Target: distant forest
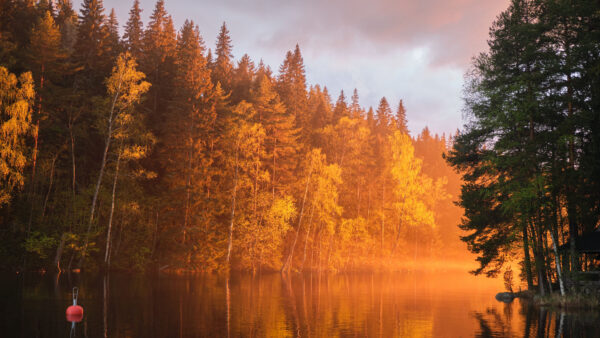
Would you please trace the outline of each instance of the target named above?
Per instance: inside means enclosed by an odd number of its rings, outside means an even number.
[[[462,209],[453,204],[460,192],[460,178],[442,157],[454,141],[450,135],[433,135],[426,127],[416,138],[408,135],[405,105],[381,99],[376,109],[361,107],[356,89],[349,98],[343,91],[333,101],[326,86],[307,84],[300,46],[285,53],[277,74],[261,61],[257,64],[245,54],[236,61],[232,54],[232,41],[225,23],[221,28],[214,50],[208,49],[193,20],[176,30],[162,0],[158,1],[147,24],[141,23],[139,1],[133,3],[122,37],[114,10],[105,16],[102,0],[84,0],[78,14],[69,1],[1,0],[0,5],[0,268],[67,270],[108,268],[125,270],[208,271],[224,270],[341,271],[372,269],[396,269],[430,261],[447,261],[464,258],[466,251],[459,239]]]

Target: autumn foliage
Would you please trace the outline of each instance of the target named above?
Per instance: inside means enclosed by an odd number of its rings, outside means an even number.
[[[101,266],[132,270],[146,269],[208,271],[234,269],[257,271],[349,270],[413,268],[424,260],[456,259],[462,251],[456,228],[461,212],[452,202],[457,196],[459,181],[441,157],[452,142],[451,137],[432,135],[428,129],[412,138],[406,126],[406,110],[401,100],[396,110],[383,97],[376,108],[363,109],[355,89],[349,103],[343,90],[334,103],[326,86],[307,84],[300,46],[288,51],[277,74],[261,62],[256,65],[246,54],[237,61],[232,56],[232,38],[223,23],[214,50],[208,49],[194,21],[187,21],[177,32],[162,0],[158,1],[145,28],[141,20],[139,2],[135,0],[121,38],[114,14],[106,17],[101,0],[84,0],[78,17],[68,0],[61,0],[55,8],[45,2],[5,1],[0,28],[0,65],[2,146],[0,174],[0,214],[3,267],[90,268]],[[13,73],[22,73],[19,82]]]

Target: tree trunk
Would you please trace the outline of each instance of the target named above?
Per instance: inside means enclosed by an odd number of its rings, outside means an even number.
[[[385,181],[383,181],[382,184],[382,197],[381,218],[381,258],[383,259],[384,246],[384,242],[385,222]]]
[[[556,240],[554,235],[552,231],[550,231],[551,236],[552,240],[553,249],[555,257],[555,262],[557,270],[558,277],[561,295],[561,296],[565,296],[565,291],[563,283],[561,268],[559,257],[557,249]]]
[[[105,146],[101,163],[100,171],[98,177],[93,198],[91,207],[89,220],[84,244],[80,259],[78,266],[82,268],[83,263],[89,242],[89,236],[91,228],[93,221],[95,209],[100,188],[105,168],[108,151],[111,143],[114,114],[116,102],[119,96],[120,92],[121,81],[119,81],[119,86],[115,95],[113,99],[109,115],[108,126],[108,130],[105,142]]]
[[[238,175],[238,158],[239,144],[240,140],[238,140],[238,144],[236,145],[235,156],[235,166],[234,183],[232,197],[231,213],[230,220],[228,246],[226,262],[229,266],[230,260],[232,247],[233,233],[234,222],[236,202],[237,185]]]
[[[276,137],[274,141],[273,154],[273,160],[272,179],[272,196],[273,202],[275,199],[275,185],[276,179],[275,181],[276,165],[276,149],[277,141]]]
[[[61,240],[57,249],[54,262],[54,266],[59,273],[62,271],[60,266],[60,262],[62,257],[63,249],[64,251],[64,246],[66,239],[66,233],[62,233]]]
[[[294,240],[290,251],[286,260],[281,268],[281,272],[291,269],[291,262],[293,258],[293,255],[299,234],[306,200],[309,186],[312,174],[313,169],[312,162],[310,167],[305,188],[302,205],[299,216],[298,223]]]
[[[115,175],[113,181],[112,194],[111,207],[108,225],[107,236],[104,261],[107,268],[110,268],[110,260],[111,238],[112,222],[114,213],[115,201],[116,190],[118,178],[119,170],[119,166],[122,153],[122,146],[121,146],[118,154],[115,171]]]
[[[156,248],[157,239],[158,225],[159,213],[157,210],[156,215],[155,226],[154,230],[153,237],[151,253],[151,257],[154,257],[155,250]]]
[[[531,267],[531,262],[529,250],[529,243],[528,236],[527,225],[524,221],[522,228],[523,228],[523,239],[524,259],[525,267],[528,289],[531,290],[533,289],[533,279]]]
[[[311,204],[311,209],[309,221],[309,227],[306,234],[304,242],[303,257],[302,263],[301,264],[300,271],[302,271],[304,270],[304,266],[306,259],[307,241],[310,235],[310,232],[312,227],[312,223],[314,211],[314,204],[315,203]]]
[[[52,163],[48,190],[44,201],[42,213],[42,219],[44,218],[46,210],[47,205],[51,191],[53,183],[53,181],[55,165],[56,159],[57,161],[58,154],[53,158]]]

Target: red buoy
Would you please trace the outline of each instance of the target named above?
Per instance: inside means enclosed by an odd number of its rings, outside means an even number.
[[[78,292],[78,288],[76,287],[74,288],[73,289],[73,305],[69,306],[66,310],[66,317],[67,321],[74,322],[79,322],[82,320],[83,316],[83,308],[77,304]]]
[[[77,305],[72,305],[67,308],[66,313],[66,317],[67,321],[72,322],[80,322],[83,318],[83,309],[81,306]]]

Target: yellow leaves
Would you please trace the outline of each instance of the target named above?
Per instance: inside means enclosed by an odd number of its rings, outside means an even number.
[[[402,224],[412,227],[423,226],[435,227],[435,221],[433,211],[433,203],[431,203],[432,194],[439,194],[442,182],[436,182],[435,187],[430,178],[421,173],[421,160],[415,157],[412,142],[408,135],[397,130],[389,139],[392,153],[391,173],[394,180],[394,191],[395,199],[393,203],[394,209]]]
[[[149,148],[138,145],[132,145],[134,146],[127,147],[123,150],[122,155],[121,155],[123,159],[128,159],[137,160],[142,158],[145,157],[148,151],[148,149]]]
[[[365,219],[361,217],[350,219],[343,219],[339,228],[339,235],[342,241],[347,241],[353,239],[357,241],[365,241],[369,236],[368,229],[368,225]]]
[[[272,232],[277,236],[272,237],[274,240],[281,241],[283,235],[287,232],[290,227],[289,222],[297,213],[293,200],[291,196],[286,195],[282,198],[276,198],[270,208],[265,217],[266,224],[268,225],[265,230]]]
[[[133,104],[139,102],[141,96],[147,92],[150,87],[150,82],[144,81],[145,77],[145,74],[137,70],[137,62],[129,52],[119,54],[116,65],[113,68],[111,75],[107,80],[107,90],[109,94],[115,101],[116,107],[120,110],[124,110],[128,108]]]
[[[22,173],[27,161],[27,155],[28,149],[26,145],[25,138],[30,135],[34,128],[31,123],[31,106],[33,98],[35,94],[32,76],[29,72],[22,74],[17,81],[16,75],[12,74],[4,67],[0,67],[0,206],[8,202],[10,198],[10,193],[13,188],[21,188],[24,183],[24,178]]]

